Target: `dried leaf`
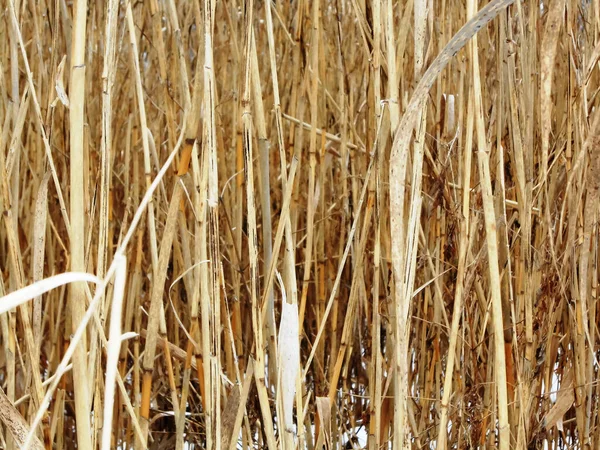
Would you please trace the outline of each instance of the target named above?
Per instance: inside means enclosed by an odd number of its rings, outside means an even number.
[[[55,83],[55,88],[57,93],[57,97],[66,108],[70,107],[69,99],[66,93],[63,80],[64,76],[64,71],[66,59],[66,55],[64,55],[62,60],[58,67],[57,73],[57,77]],[[56,98],[52,105],[53,106],[56,104]]]
[[[571,407],[575,399],[573,385],[573,371],[571,368],[563,378],[555,403],[545,417],[543,421],[545,429],[549,430],[556,425],[558,425],[560,420],[562,427],[562,419],[565,414]]]
[[[33,238],[32,268],[33,276],[33,282],[37,282],[43,278],[44,259],[45,251],[45,241],[48,203],[48,183],[51,176],[51,172],[47,171],[39,187],[36,201]],[[40,339],[42,315],[41,304],[41,296],[34,298],[33,319],[33,329],[36,346],[40,346]]]
[[[41,280],[26,287],[10,293],[5,296],[0,298],[0,314],[4,313],[22,304],[47,292],[63,285],[79,281],[92,282],[99,285],[103,282],[95,276],[90,274],[77,272],[68,272]]]
[[[327,449],[331,449],[331,405],[330,401],[328,397],[317,397],[315,399],[320,422],[325,441],[325,445]]]

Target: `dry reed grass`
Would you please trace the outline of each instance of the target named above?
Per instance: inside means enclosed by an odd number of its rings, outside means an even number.
[[[600,6],[599,0],[466,0],[255,0],[147,0],[0,0],[0,435],[0,449],[185,449],[457,448],[600,448],[597,301],[599,267],[597,214],[600,195],[600,116],[599,112]]]

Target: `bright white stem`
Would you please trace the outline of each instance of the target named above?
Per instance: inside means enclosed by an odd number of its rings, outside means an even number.
[[[289,304],[284,298],[282,302],[282,311],[278,341],[279,347],[278,351],[279,355],[280,371],[280,387],[282,394],[283,414],[286,431],[293,432],[293,406],[296,387],[296,378],[299,372],[299,362],[300,352],[298,334],[299,330],[298,309],[297,303]]]
[[[446,120],[446,132],[447,136],[452,136],[455,132],[456,121],[455,112],[455,95],[450,94],[446,96],[446,110],[445,114]]]
[[[110,450],[111,442],[112,429],[111,425],[114,406],[115,384],[117,373],[117,369],[121,343],[121,319],[122,307],[125,289],[126,275],[126,257],[123,255],[116,255],[117,265],[114,286],[114,293],[111,314],[108,344],[105,386],[104,415],[102,437],[102,450]]]

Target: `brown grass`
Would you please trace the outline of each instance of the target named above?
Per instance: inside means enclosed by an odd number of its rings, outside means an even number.
[[[462,448],[600,448],[597,292],[599,269],[597,214],[600,197],[600,117],[599,111],[600,7],[599,1],[317,0],[306,1],[172,0],[0,0],[0,449],[201,449]]]

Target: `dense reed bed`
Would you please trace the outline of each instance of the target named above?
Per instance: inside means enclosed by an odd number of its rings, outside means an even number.
[[[600,448],[598,295],[599,258],[597,217],[600,194],[600,3],[596,0],[466,0],[221,0],[102,0],[0,0],[0,448],[69,449],[279,449],[366,448],[493,449]]]

